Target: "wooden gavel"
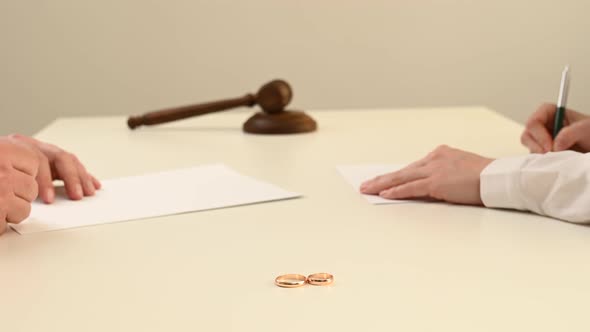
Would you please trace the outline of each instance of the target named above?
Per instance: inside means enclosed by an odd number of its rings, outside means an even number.
[[[200,104],[174,108],[151,112],[142,115],[129,117],[127,123],[131,130],[143,125],[148,126],[170,122],[191,117],[222,111],[239,107],[252,107],[259,104],[263,111],[255,114],[244,123],[243,128],[244,132],[259,134],[286,134],[310,132],[317,129],[317,123],[302,111],[288,111],[284,109],[291,101],[293,94],[290,85],[282,80],[273,80],[260,88],[256,94],[249,93],[242,97]]]

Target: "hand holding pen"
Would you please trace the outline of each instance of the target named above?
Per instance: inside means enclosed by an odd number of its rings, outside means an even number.
[[[558,104],[547,103],[540,106],[535,113],[533,113],[526,123],[526,127],[521,137],[521,142],[529,149],[531,153],[544,153],[554,151],[573,150],[581,152],[590,152],[590,118],[586,115],[566,108],[566,104],[569,84],[569,77],[568,79],[569,68],[566,67],[562,76]]]

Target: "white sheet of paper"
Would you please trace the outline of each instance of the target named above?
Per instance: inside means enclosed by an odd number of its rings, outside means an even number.
[[[17,225],[11,225],[18,233],[23,234],[78,227],[183,213],[294,198],[301,195],[286,191],[274,185],[241,175],[223,164],[213,164],[192,168],[102,181],[103,188],[91,197],[87,197],[80,201],[71,201],[61,195],[51,206],[38,202],[33,203],[31,215],[28,219]]]
[[[404,167],[406,165],[392,164],[364,164],[362,165],[343,165],[337,166],[337,169],[342,176],[352,185],[355,191],[360,193],[360,187],[362,183],[377,176],[396,171]],[[409,202],[402,200],[389,200],[376,195],[367,195],[361,194],[370,204],[391,204]]]

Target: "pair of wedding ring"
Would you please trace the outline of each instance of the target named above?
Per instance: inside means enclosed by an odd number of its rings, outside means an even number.
[[[296,274],[289,274],[278,276],[275,280],[275,285],[286,288],[294,288],[304,286],[305,284],[309,284],[319,286],[326,286],[331,285],[334,281],[334,276],[328,273],[316,273],[310,275],[306,278],[304,275]]]

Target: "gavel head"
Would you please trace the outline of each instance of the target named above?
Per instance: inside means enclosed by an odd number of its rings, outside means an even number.
[[[282,80],[274,80],[262,86],[258,91],[256,97],[257,104],[267,113],[277,113],[283,111],[290,102],[293,96],[291,87],[288,83]]]

